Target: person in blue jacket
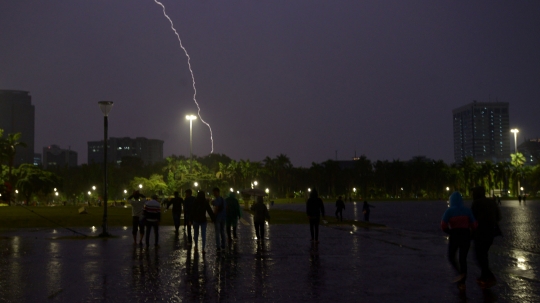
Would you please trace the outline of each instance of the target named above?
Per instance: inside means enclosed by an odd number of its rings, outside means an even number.
[[[445,233],[449,234],[448,253],[448,260],[452,266],[459,274],[455,281],[458,283],[459,290],[465,290],[465,283],[467,276],[467,257],[470,246],[472,230],[476,229],[477,223],[471,210],[464,206],[462,195],[456,191],[449,197],[450,205],[443,215],[441,223],[441,228]],[[459,250],[459,266],[456,260],[456,255]]]

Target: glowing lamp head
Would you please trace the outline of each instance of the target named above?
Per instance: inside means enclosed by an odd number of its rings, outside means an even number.
[[[196,120],[198,118],[194,115],[186,115],[186,119],[192,121],[192,120]]]
[[[511,129],[511,132],[515,134],[519,133],[519,130],[517,129]]]
[[[99,101],[98,103],[101,110],[104,116],[107,117],[111,110],[113,105],[113,101]]]

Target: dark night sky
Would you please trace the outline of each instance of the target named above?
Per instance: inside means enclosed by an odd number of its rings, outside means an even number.
[[[282,153],[287,154],[295,165],[305,166],[334,157],[337,149],[339,159],[351,159],[355,150],[371,159],[406,160],[418,154],[453,163],[452,110],[473,100],[510,102],[510,126],[520,128],[519,141],[526,137],[540,137],[540,1],[322,1],[318,0],[286,1],[197,1],[163,0],[192,59],[202,117],[213,127],[215,151],[237,159],[259,160]],[[79,163],[86,163],[86,141],[103,139],[102,115],[97,105],[98,100],[113,100],[115,104],[110,116],[110,137],[141,136],[165,140],[165,154],[189,154],[189,123],[184,116],[195,112],[187,60],[159,6],[151,0],[73,1],[18,0],[0,2],[0,89],[30,90],[36,110],[36,151],[52,143],[79,151]],[[210,153],[209,131],[199,120],[194,125],[194,153],[201,156]]]

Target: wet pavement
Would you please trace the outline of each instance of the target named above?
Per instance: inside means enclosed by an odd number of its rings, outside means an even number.
[[[462,295],[451,281],[455,275],[446,261],[446,238],[439,233],[399,228],[384,228],[360,229],[347,225],[321,228],[321,243],[314,247],[309,242],[309,227],[305,225],[268,225],[265,243],[256,242],[252,226],[239,224],[239,240],[219,254],[215,250],[213,226],[210,222],[207,237],[207,252],[204,256],[187,247],[184,237],[176,238],[172,227],[165,226],[160,229],[160,248],[133,246],[129,228],[115,228],[110,231],[117,237],[110,239],[78,238],[68,231],[58,230],[29,230],[0,233],[0,302],[256,302],[481,302],[486,301],[509,302],[540,302],[540,254],[517,247],[509,248],[496,243],[491,254],[492,268],[499,280],[499,284],[484,293],[476,284],[474,279],[479,273],[472,250],[469,256],[469,275],[466,292]],[[377,208],[372,211],[372,222],[376,219],[375,212],[384,210],[383,204],[373,203]],[[82,233],[97,234],[97,230],[79,229]],[[416,220],[410,214],[408,220]]]

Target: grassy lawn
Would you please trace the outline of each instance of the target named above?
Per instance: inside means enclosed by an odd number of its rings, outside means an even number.
[[[99,229],[101,225],[103,216],[103,208],[95,207],[91,207],[87,208],[89,214],[78,214],[78,207],[70,206],[42,207],[29,207],[14,206],[10,207],[0,207],[0,230],[24,228],[50,228],[63,226],[66,227],[90,227],[94,226]],[[307,224],[308,220],[304,212],[299,212],[290,210],[272,209],[270,212],[271,219],[269,224]],[[110,207],[108,210],[108,222],[109,226],[131,226],[131,208]],[[333,217],[328,217],[329,225],[339,224],[350,225],[355,225],[359,227],[376,227],[381,225],[349,220],[337,223]],[[172,216],[170,212],[162,213],[162,225],[173,225]],[[247,215],[250,211],[243,211],[247,214],[243,216],[248,222],[252,222]]]

